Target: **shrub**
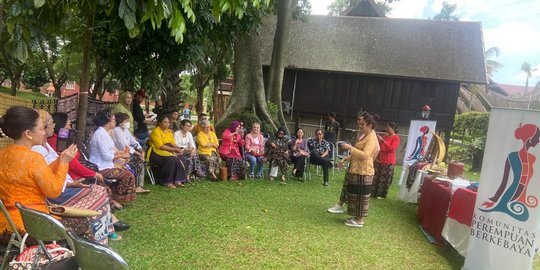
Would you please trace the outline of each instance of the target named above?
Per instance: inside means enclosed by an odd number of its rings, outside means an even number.
[[[229,127],[230,123],[235,120],[239,120],[243,122],[245,127],[249,130],[253,124],[254,123],[256,122],[261,123],[261,130],[264,131],[266,130],[264,125],[256,115],[250,112],[245,112],[241,113],[234,113],[230,115],[222,121],[220,125],[215,126],[217,136],[220,137],[224,130]]]
[[[469,112],[456,116],[454,124],[454,128],[452,136],[455,138],[459,136],[462,142],[462,148],[450,151],[448,152],[451,159],[472,163],[472,170],[477,171],[481,169],[484,150],[485,150],[485,144],[489,121],[490,113],[473,112]]]

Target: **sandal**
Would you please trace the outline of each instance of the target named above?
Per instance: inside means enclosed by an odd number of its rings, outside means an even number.
[[[175,182],[175,186],[180,187],[185,187],[185,185],[181,182]]]
[[[172,189],[176,189],[176,186],[175,185],[171,183],[172,184],[167,184],[165,187]]]
[[[113,206],[116,210],[120,210],[124,209],[124,206],[118,202],[114,200],[112,202]]]
[[[358,222],[353,219],[349,219],[345,221],[345,225],[351,227],[362,228],[364,225],[363,221],[362,223],[360,223]]]

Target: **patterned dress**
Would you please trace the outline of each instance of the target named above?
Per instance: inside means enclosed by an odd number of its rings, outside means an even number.
[[[270,146],[268,147],[269,151],[268,158],[269,156],[270,167],[277,166],[279,167],[283,175],[287,175],[288,165],[290,162],[290,157],[287,152],[288,148],[288,142],[284,137],[280,138],[276,137],[272,137],[274,138],[269,139],[269,145],[274,144],[278,147],[274,148]]]

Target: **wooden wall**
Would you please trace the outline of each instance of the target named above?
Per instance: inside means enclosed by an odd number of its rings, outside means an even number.
[[[318,117],[323,116],[332,111],[336,113],[340,122],[345,122],[345,127],[349,123],[354,123],[357,112],[363,109],[373,114],[378,114],[383,122],[394,121],[401,125],[408,125],[410,120],[419,119],[422,106],[428,103],[432,109],[430,120],[437,120],[437,127],[441,130],[451,130],[457,105],[459,89],[459,83],[453,82],[433,81],[351,74],[303,70],[286,69],[284,77],[282,99],[293,104],[293,119],[299,119],[308,116]],[[296,90],[293,91],[296,82]]]

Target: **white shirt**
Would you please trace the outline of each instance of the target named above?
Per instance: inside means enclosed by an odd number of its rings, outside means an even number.
[[[138,149],[142,149],[142,148],[138,142],[130,132],[129,129],[123,129],[122,127],[118,126],[113,129],[113,135],[112,137],[116,148],[121,151],[124,150],[126,145],[130,148],[129,149],[130,154],[132,154]]]
[[[184,137],[184,135],[181,130],[179,130],[175,132],[174,135],[175,142],[177,146],[182,147],[186,149],[195,149],[195,143],[192,135],[189,131]]]
[[[54,150],[47,142],[45,147],[41,145],[36,145],[32,146],[32,151],[36,152],[42,155],[48,165],[52,163],[57,159],[59,158],[59,156]],[[73,182],[73,181],[69,174],[66,174],[66,176],[64,184],[62,191],[63,192],[65,191],[66,185],[69,182]]]
[[[113,160],[115,151],[114,142],[110,135],[103,127],[99,127],[94,133],[91,139],[90,144],[90,161],[98,166],[98,168],[100,171],[105,169],[114,168]]]

